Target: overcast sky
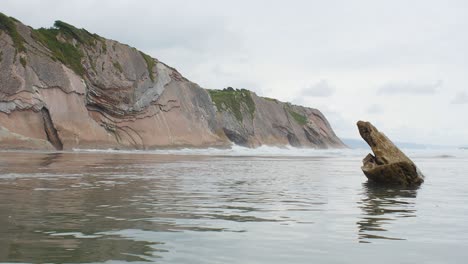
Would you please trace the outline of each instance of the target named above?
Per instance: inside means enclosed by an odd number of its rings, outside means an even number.
[[[50,27],[55,20],[62,20],[89,31],[131,45],[176,68],[185,76],[205,88],[223,88],[228,86],[250,89],[261,95],[316,108],[324,113],[340,137],[359,138],[355,124],[357,120],[369,120],[395,141],[435,144],[468,145],[468,1],[429,0],[353,1],[311,1],[199,0],[195,1],[159,0],[64,1],[56,0],[0,0],[0,11],[34,27]]]

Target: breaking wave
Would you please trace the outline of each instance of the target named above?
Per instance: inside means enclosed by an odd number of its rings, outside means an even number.
[[[152,154],[175,155],[198,155],[221,156],[294,156],[301,157],[305,156],[310,157],[326,157],[349,156],[362,155],[368,150],[338,149],[319,149],[297,148],[289,146],[283,147],[261,146],[257,148],[250,148],[234,145],[230,148],[223,149],[219,148],[206,148],[202,149],[192,148],[172,149],[150,150],[121,150],[109,149],[105,150],[97,149],[73,149],[74,152],[109,153],[136,154]]]
[[[289,146],[283,147],[262,146],[255,148],[250,148],[234,145],[230,148],[193,148],[171,149],[149,150],[127,150],[105,149],[73,149],[73,152],[84,153],[99,153],[132,154],[147,154],[170,155],[195,155],[218,156],[260,156],[269,157],[280,156],[303,157],[358,157],[362,158],[372,151],[369,149],[319,149],[297,148]],[[411,158],[420,158],[425,159],[429,158],[444,159],[449,159],[463,157],[468,157],[468,151],[455,149],[401,149]]]

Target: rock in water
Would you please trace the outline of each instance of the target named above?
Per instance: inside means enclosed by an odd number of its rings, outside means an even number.
[[[377,130],[370,122],[358,121],[357,124],[361,137],[368,143],[375,155],[369,154],[363,159],[363,165],[361,168],[364,173],[369,180],[381,184],[411,186],[415,186],[419,185],[424,181],[424,177],[413,162],[389,139],[382,133]]]

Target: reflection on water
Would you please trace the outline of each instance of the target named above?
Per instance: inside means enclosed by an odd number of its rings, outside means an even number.
[[[55,162],[60,160],[60,158],[65,154],[61,153],[46,153],[48,154],[44,154],[42,158],[39,158],[40,161],[39,164],[40,167],[47,167]]]
[[[406,240],[402,237],[393,237],[385,235],[391,228],[392,222],[396,221],[400,218],[405,217],[416,217],[415,200],[417,193],[417,189],[402,189],[377,186],[371,182],[363,183],[363,192],[361,201],[358,202],[358,206],[362,209],[363,215],[357,223],[359,230],[359,238],[361,243],[368,243],[373,239]]]
[[[85,167],[100,163],[99,168],[111,171],[113,166],[107,166],[103,160],[89,160],[67,167],[59,167],[65,177],[56,178],[50,177],[48,168],[52,167],[63,158],[63,154],[50,154],[36,159],[7,160],[7,166],[1,169],[8,169],[10,175],[0,181],[0,190],[2,201],[0,205],[1,216],[0,221],[0,261],[37,262],[82,262],[116,260],[128,261],[145,260],[147,256],[154,256],[153,252],[164,251],[157,248],[158,242],[137,241],[107,232],[131,228],[150,229],[171,229],[170,224],[158,223],[140,219],[146,219],[152,216],[136,204],[132,204],[132,198],[135,194],[144,195],[149,192],[148,183],[144,181],[136,181],[120,182],[92,175],[99,170],[90,170]],[[17,174],[42,169],[42,172],[32,176]],[[80,170],[86,175],[79,178],[78,170]]]
[[[468,234],[468,225],[466,220],[468,197],[466,190],[466,159],[453,158],[417,160],[428,176],[420,190],[402,190],[383,188],[361,183],[367,181],[360,170],[361,154],[355,156],[271,157],[244,157],[137,154],[67,153],[0,153],[0,262],[47,263],[131,262],[192,263],[343,263],[343,255],[360,263],[374,263],[376,259],[412,248],[413,262],[428,262],[438,258],[440,264],[467,254],[461,249],[468,241],[462,234]],[[446,248],[440,255],[428,257],[427,251]],[[446,164],[451,170],[437,167]]]
[[[209,178],[207,185],[197,186],[197,180],[183,176],[198,171],[199,164],[191,164],[195,161],[201,162],[202,166],[211,166],[206,157],[185,157],[142,155],[113,155],[56,153],[31,155],[15,153],[8,157],[2,157],[0,185],[0,261],[35,262],[101,262],[109,260],[132,261],[153,261],[169,250],[164,248],[165,242],[158,239],[157,233],[178,232],[246,232],[235,225],[219,225],[220,222],[288,222],[288,216],[276,216],[271,209],[262,208],[262,204],[269,205],[276,195],[281,199],[282,193],[269,193],[255,184],[259,179],[238,180],[230,178],[212,183]],[[150,240],[138,240],[134,238],[134,233],[152,233]],[[301,208],[300,200],[291,200],[290,207]],[[224,169],[216,168],[218,173]]]

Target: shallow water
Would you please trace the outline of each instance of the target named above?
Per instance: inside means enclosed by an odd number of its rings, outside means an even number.
[[[464,263],[468,255],[468,151],[426,151],[408,152],[426,176],[426,182],[418,189],[401,190],[368,185],[360,167],[365,151],[318,151],[267,149],[252,151],[236,149],[232,150],[144,152],[107,152],[82,151],[73,153],[38,153],[0,152],[0,262],[48,263],[116,262],[203,263],[376,263]]]

